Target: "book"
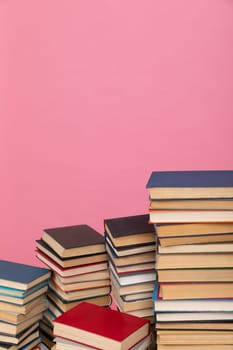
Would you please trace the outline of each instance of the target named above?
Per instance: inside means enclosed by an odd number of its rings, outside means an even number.
[[[47,269],[29,265],[19,263],[5,260],[0,260],[0,284],[2,287],[6,287],[24,290],[31,288],[40,283],[49,279],[51,272]]]
[[[74,257],[65,257],[63,258],[58,255],[50,246],[43,241],[41,240],[37,240],[37,255],[42,255],[43,253],[44,258],[50,259],[52,261],[64,268],[74,267],[82,265],[93,264],[93,263],[102,262],[107,260],[107,255],[106,251],[102,253],[90,254]]]
[[[228,345],[224,344],[224,345],[215,344],[211,344],[203,345],[204,344],[198,345],[189,345],[191,344],[186,345],[182,345],[182,349],[180,345],[173,345],[175,344],[170,345],[158,344],[157,346],[157,350],[232,350],[232,345]]]
[[[148,252],[152,252],[156,250],[155,239],[153,243],[137,245],[133,245],[124,247],[118,247],[116,248],[108,237],[107,235],[105,239],[106,240],[106,244],[109,246],[116,256],[120,257],[123,256],[133,255]]]
[[[56,275],[55,274],[52,278],[53,283],[63,291],[65,292],[76,291],[86,289],[97,288],[101,287],[110,286],[110,280],[109,278],[102,280],[101,279],[93,281],[87,281],[72,283],[65,283],[67,284],[62,283]]]
[[[186,253],[233,253],[233,243],[231,242],[224,243],[226,242],[222,243],[217,243],[219,244],[213,243],[209,243],[211,244],[205,243],[201,244],[183,245],[169,246],[163,247],[159,245],[158,246],[157,250],[159,254],[165,254]]]
[[[9,312],[26,314],[31,310],[38,304],[44,300],[45,300],[45,296],[44,295],[40,295],[42,296],[39,296],[25,304],[21,305],[8,302],[4,301],[0,301],[0,310],[4,312]]]
[[[93,272],[105,270],[108,268],[107,255],[105,256],[105,260],[100,262],[92,263],[81,265],[70,267],[62,267],[43,253],[38,251],[37,255],[38,259],[44,263],[53,271],[60,276],[65,278],[66,277],[71,277]]]
[[[63,312],[65,312],[69,310],[80,303],[84,301],[95,304],[100,306],[104,306],[109,307],[111,304],[112,300],[110,295],[108,294],[103,295],[99,296],[96,296],[88,298],[79,299],[70,302],[63,299],[56,293],[49,291],[48,295],[48,299],[52,300],[55,305]]]
[[[156,259],[156,270],[163,269],[170,269],[199,268],[233,268],[233,253],[197,253],[187,254],[181,253],[183,254],[157,254]]]
[[[192,210],[196,209],[203,210],[207,209],[208,210],[233,210],[233,198],[223,199],[213,198],[211,199],[169,199],[155,200],[151,200],[150,203],[149,209],[151,210],[155,209],[156,210],[176,210],[180,209],[182,210],[187,209]]]
[[[137,254],[126,256],[117,257],[114,252],[114,251],[111,250],[110,246],[107,245],[106,248],[108,254],[111,261],[113,261],[114,265],[118,267],[122,266],[139,264],[141,263],[145,263],[154,262],[155,260],[155,251],[151,252]]]
[[[169,344],[180,345],[188,345],[188,344],[192,345],[196,344],[197,345],[208,345],[212,344],[214,345],[219,344],[217,345],[222,345],[226,344],[233,345],[233,331],[218,331],[218,332],[211,330],[181,330],[183,331],[177,330],[157,330],[157,344],[164,344],[171,345]]]
[[[98,349],[96,348],[84,345],[80,343],[74,342],[64,339],[60,337],[56,337],[55,339],[56,345],[56,350],[89,350]],[[147,350],[151,342],[151,338],[152,337],[148,336],[142,340],[137,344],[131,348],[129,349],[132,350]]]
[[[33,325],[37,322],[42,318],[42,313],[39,313],[23,321],[16,323],[11,323],[7,322],[4,320],[0,320],[0,327],[1,333],[5,333],[11,335],[11,336],[15,336],[29,327]]]
[[[116,266],[113,261],[112,262],[110,258],[109,260],[109,264],[110,262],[114,267],[118,275],[124,274],[126,273],[130,273],[146,271],[150,271],[155,269],[155,261],[154,261],[147,263],[142,263],[130,265]]]
[[[194,198],[233,198],[233,170],[194,170],[192,171],[156,171],[152,172],[146,186],[152,199],[167,199],[171,198],[176,199],[180,198],[184,199],[185,198],[189,199]]]
[[[39,284],[36,288],[32,288],[29,293],[25,293],[25,295],[21,296],[19,295],[7,294],[7,292],[0,292],[0,301],[5,301],[13,304],[22,305],[26,304],[37,297],[38,297],[46,293],[48,288],[48,283],[47,281],[44,283]]]
[[[224,312],[228,313],[229,312],[233,313],[233,299],[205,299],[173,300],[159,300],[153,296],[154,304],[154,308],[155,312],[199,312]]]
[[[145,319],[133,316],[85,302],[83,302],[54,320],[54,332],[55,336],[61,336],[66,339],[106,350],[125,350],[134,346],[143,339],[149,335],[149,322]]]
[[[163,237],[167,237],[174,236],[172,237],[181,236],[191,236],[202,235],[207,236],[205,235],[224,234],[232,234],[233,232],[233,223],[221,223],[216,222],[212,223],[184,223],[178,224],[180,223],[170,224],[156,224],[155,227],[156,232],[157,236],[161,238]]]
[[[160,312],[156,313],[156,322],[181,322],[200,321],[204,322],[209,321],[233,321],[233,313],[231,312],[217,312],[213,311],[209,312],[207,311],[201,312],[195,312],[197,311],[191,312],[174,312],[168,311],[170,312]]]
[[[175,299],[201,299],[205,298],[209,299],[232,298],[233,300],[233,283],[229,282],[215,282],[217,283],[209,282],[204,282],[192,283],[194,282],[186,283],[178,283],[161,282],[157,283],[158,287],[158,299],[166,300]]]
[[[233,320],[223,320],[217,321],[213,320],[213,321],[210,320],[209,322],[198,321],[194,321],[166,322],[156,322],[155,328],[158,329],[171,329],[178,330],[176,329],[182,330],[186,330],[190,329],[197,330],[197,329],[204,330],[209,330],[207,329],[214,330],[232,330],[233,332]]]
[[[68,226],[62,227],[50,228],[45,229],[42,236],[42,240],[48,244],[60,257],[70,257],[87,255],[105,252],[105,244],[104,237],[98,232],[89,226],[90,225],[78,225]]]
[[[17,323],[25,321],[30,318],[41,312],[45,311],[47,308],[47,301],[44,297],[44,299],[36,303],[32,309],[30,310],[25,314],[23,314],[19,312],[8,311],[0,310],[0,320],[4,320],[6,322],[13,323]]]
[[[110,277],[113,273],[115,279],[121,287],[122,286],[135,284],[148,282],[155,281],[157,276],[156,272],[155,270],[133,273],[124,274],[118,275],[114,268],[112,264],[110,262]]]
[[[223,222],[233,222],[233,210],[150,210],[149,212],[150,222],[153,223],[193,223],[216,222],[220,223]]]
[[[153,225],[149,223],[149,217],[147,213],[143,215],[139,215],[106,219],[104,221],[104,225],[105,231],[107,235],[113,244],[116,248],[126,246],[141,244],[152,243],[154,244],[155,238],[155,233]]]
[[[113,298],[116,303],[120,309],[121,310],[124,312],[132,311],[136,310],[145,309],[153,309],[153,305],[152,296],[151,296],[148,298],[135,300],[131,300],[129,301],[125,300],[124,296],[120,296],[115,288],[112,288],[112,290]]]
[[[158,279],[159,282],[233,282],[233,268],[198,268],[184,269],[162,269],[157,271]]]
[[[87,298],[104,295],[108,294],[111,290],[110,286],[108,286],[93,288],[87,289],[77,290],[69,292],[65,292],[56,285],[54,283],[51,279],[49,282],[49,286],[51,290],[55,292],[63,299],[67,301],[74,301],[74,300]]]
[[[233,233],[229,233],[225,234],[216,234],[210,235],[212,234],[204,235],[199,235],[181,236],[171,237],[173,236],[163,237],[159,237],[159,242],[160,246],[164,247],[168,246],[181,245],[201,244],[210,243],[221,243],[232,242],[233,240]]]
[[[88,282],[101,280],[105,280],[109,279],[109,269],[105,269],[107,270],[96,271],[98,272],[85,273],[78,275],[71,276],[65,277],[60,276],[59,274],[55,274],[57,280],[59,280],[59,282],[66,285],[67,284],[83,282]]]
[[[155,281],[150,282],[138,283],[137,284],[121,286],[118,282],[114,275],[110,273],[111,277],[111,282],[113,287],[114,286],[118,291],[119,295],[127,295],[134,294],[136,290],[139,293],[149,292],[154,291],[154,289]]]
[[[32,332],[38,330],[39,324],[39,322],[37,322],[33,325],[31,325],[26,329],[14,335],[0,331],[0,343],[3,342],[13,344],[17,344],[22,343],[22,341],[28,337]]]

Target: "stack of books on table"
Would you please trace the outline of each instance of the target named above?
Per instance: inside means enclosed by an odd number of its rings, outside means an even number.
[[[110,285],[110,279],[108,265],[108,256],[106,252],[105,241],[104,237],[94,229],[87,225],[75,225],[55,228],[45,229],[40,240],[37,240],[37,257],[53,271],[49,281],[48,298],[48,310],[45,312],[43,320],[40,325],[42,337],[42,341],[50,348],[53,343],[53,320],[57,317],[75,306],[84,300],[102,306],[111,306]]]
[[[106,248],[109,256],[109,264],[113,298],[119,310],[134,315],[144,317],[154,322],[152,295],[156,278],[155,265],[155,233],[154,226],[148,223],[149,219],[148,213],[145,215],[140,215],[107,219],[104,220],[104,224],[106,244]]]
[[[50,270],[46,269],[10,261],[0,260],[0,350],[8,349],[11,350],[24,349],[30,350],[40,343],[39,330],[39,322],[42,317],[43,313],[47,308],[47,303],[46,294],[48,287],[48,280],[50,276]]]
[[[166,172],[153,172],[147,185],[150,193],[150,222],[155,225],[158,240],[157,244],[156,265],[158,276],[153,296],[156,319],[157,342],[158,350],[164,350],[189,349],[202,350],[209,349],[224,350],[233,349],[233,171],[225,171],[188,171]]]
[[[55,347],[56,350],[91,350],[95,349],[102,350],[146,350],[150,344],[149,325],[149,321],[142,318],[99,306],[87,302],[83,302],[58,317],[54,321],[54,332],[56,344]]]

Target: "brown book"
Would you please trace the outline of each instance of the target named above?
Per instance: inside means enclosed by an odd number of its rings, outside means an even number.
[[[144,215],[140,215],[123,217],[107,219],[104,220],[104,227],[107,235],[116,248],[118,247],[134,245],[146,243],[155,243],[155,231],[153,225],[149,223],[149,218],[148,213]]]
[[[101,253],[105,252],[105,241],[103,236],[98,232],[89,226],[84,224],[85,225],[79,225],[51,228],[45,229],[41,239],[48,244],[59,256],[63,258],[68,257],[74,257],[93,254]]]
[[[182,329],[186,330],[191,329],[196,330],[194,329],[207,330],[232,330],[233,332],[233,320],[231,321],[222,321],[203,322],[199,321],[179,322],[156,322],[156,326],[155,324],[156,329],[175,329],[179,330],[178,329],[182,330]]]
[[[154,262],[155,260],[155,251],[151,252],[136,254],[127,256],[117,257],[108,245],[106,248],[108,254],[110,258],[113,262],[115,266],[121,266],[132,265],[136,264]]]
[[[94,280],[71,283],[67,283],[65,284],[61,282],[59,278],[58,279],[56,275],[53,275],[52,279],[55,285],[65,292],[69,292],[81,290],[86,289],[96,288],[108,286],[110,285],[110,280],[109,278],[102,280],[101,279],[93,281]]]

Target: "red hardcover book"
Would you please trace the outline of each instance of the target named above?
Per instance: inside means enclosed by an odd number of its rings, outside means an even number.
[[[54,336],[61,336],[66,339],[105,350],[128,350],[149,334],[149,321],[145,319],[134,316],[114,310],[108,309],[100,306],[85,302],[83,302],[58,317],[54,321]]]

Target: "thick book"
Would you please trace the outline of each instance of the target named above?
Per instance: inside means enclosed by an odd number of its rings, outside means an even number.
[[[233,222],[233,210],[150,210],[149,212],[150,222],[155,224],[158,223],[212,223],[216,222],[220,223]]]
[[[187,253],[233,253],[233,244],[232,242],[228,242],[226,243],[213,243],[195,244],[186,245],[188,244],[181,245],[169,246],[162,247],[161,245],[158,245],[158,249],[157,250],[159,254],[166,254]]]
[[[141,244],[154,243],[155,239],[155,231],[153,225],[149,223],[149,218],[148,214],[143,214],[145,215],[140,215],[123,217],[113,218],[104,220],[104,225],[105,231],[107,235],[116,248],[125,246]]]
[[[157,276],[155,269],[150,271],[137,272],[131,273],[127,273],[119,275],[117,273],[113,265],[110,262],[110,269],[111,275],[112,273],[120,286],[131,285],[148,282],[155,281]]]
[[[201,235],[205,236],[207,235],[228,234],[232,234],[233,232],[233,223],[221,223],[215,222],[213,223],[186,223],[178,224],[180,223],[170,224],[156,224],[155,227],[156,233],[160,238],[164,237],[191,236]],[[230,239],[232,240],[232,236]]]
[[[161,269],[157,271],[158,279],[159,282],[233,282],[233,268],[191,268],[187,269],[183,268],[177,269]]]
[[[136,265],[137,264],[153,262],[155,261],[155,251],[145,253],[135,254],[127,256],[124,256],[118,257],[111,248],[110,246],[106,245],[106,249],[110,259],[113,261],[114,265],[119,267],[122,266]]]
[[[56,337],[55,339],[56,345],[56,350],[98,350],[100,350],[95,347],[91,346],[87,346],[80,343],[70,341],[60,337]],[[137,344],[131,348],[129,349],[132,350],[147,350],[151,342],[151,338],[152,337],[148,336],[142,340]]]
[[[187,311],[181,312],[172,311],[158,312],[156,314],[156,321],[159,322],[194,322],[192,321],[201,322],[224,321],[233,321],[233,312],[229,312],[219,311],[221,312],[206,311],[200,312],[202,311],[196,312],[196,310],[191,312]]]
[[[95,304],[101,306],[103,306],[110,307],[112,302],[111,295],[109,294],[104,295],[95,297],[88,298],[86,297],[82,299],[73,301],[72,302],[68,302],[60,297],[58,294],[50,290],[48,293],[48,298],[53,301],[54,304],[63,312],[65,312],[71,309],[80,303],[84,301]]]
[[[192,253],[186,254],[182,253],[180,254],[157,254],[156,259],[156,270],[163,269],[174,269],[195,268],[233,268],[233,253]]]
[[[183,299],[200,299],[204,298],[209,299],[220,299],[233,298],[233,282],[202,282],[192,283],[194,282],[185,283],[159,282],[155,284],[158,286],[158,299],[164,300]]]
[[[194,198],[233,198],[233,170],[194,170],[192,171],[153,171],[146,186],[152,199],[167,199],[171,198],[176,199],[181,198],[185,198],[189,199]]]
[[[211,345],[209,344],[217,345],[215,344],[222,345],[226,344],[233,345],[233,331],[219,331],[218,332],[210,330],[181,330],[183,331],[177,330],[157,330],[157,344],[171,345],[170,344],[183,346],[181,345]]]
[[[153,304],[152,297],[151,295],[149,298],[140,299],[136,300],[131,300],[129,301],[125,300],[124,296],[120,296],[117,290],[118,289],[112,288],[112,291],[113,299],[121,310],[123,310],[123,312],[125,312],[143,309],[148,309],[148,308],[152,309],[153,308]]]
[[[232,345],[226,344],[222,345],[216,344],[210,344],[204,345],[202,344],[198,345],[194,344],[196,345],[185,344],[187,345],[182,345],[182,350],[232,350]],[[158,344],[156,350],[181,350],[181,346],[179,345],[173,345],[175,344],[170,345]]]
[[[91,227],[85,224],[83,225],[77,225],[61,227],[51,228],[45,229],[42,236],[42,240],[45,242],[62,258],[80,256],[101,253],[105,253],[105,243],[103,235],[102,235]]]
[[[104,261],[108,260],[107,259],[107,255],[106,251],[104,252],[94,254],[90,254],[74,257],[61,258],[47,243],[42,240],[37,240],[37,251],[38,253],[42,253],[60,266],[64,268],[73,267],[81,265],[94,263]]]
[[[54,332],[55,336],[61,336],[66,339],[106,350],[126,350],[134,346],[144,338],[149,335],[149,322],[144,319],[109,309],[85,302],[83,302],[54,320]]]
[[[167,199],[155,200],[151,200],[150,203],[149,209],[153,210],[183,210],[187,209],[192,210],[206,210],[204,209],[213,210],[233,210],[233,198],[221,199],[212,198],[210,199]]]
[[[0,291],[0,301],[3,302],[8,302],[14,304],[20,305],[24,305],[38,297],[45,294],[47,292],[48,286],[48,281],[41,283],[35,288],[31,288],[29,293],[27,293],[24,295],[17,295],[11,294],[7,291]]]
[[[0,260],[0,286],[6,287],[25,290],[31,288],[40,283],[49,279],[51,272],[47,269],[29,265],[19,263],[10,261]]]

